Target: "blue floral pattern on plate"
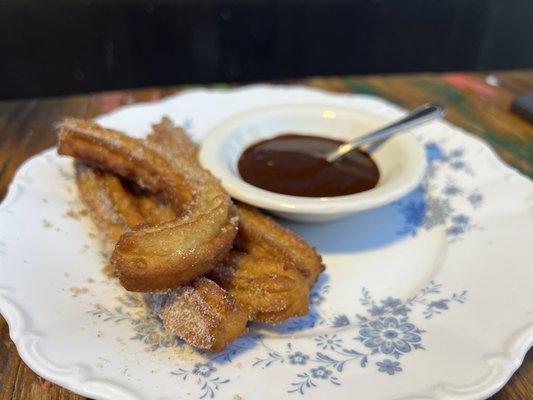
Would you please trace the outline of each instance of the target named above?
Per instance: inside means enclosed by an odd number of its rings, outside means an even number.
[[[301,394],[326,382],[336,385],[342,385],[341,375],[348,367],[357,366],[362,369],[372,364],[378,372],[394,375],[403,371],[400,358],[414,350],[425,350],[423,343],[423,336],[426,331],[418,322],[430,319],[434,316],[450,309],[453,304],[463,304],[466,300],[467,291],[463,291],[446,296],[441,293],[442,285],[432,281],[428,286],[412,297],[404,300],[398,298],[390,297],[380,300],[375,300],[367,289],[363,288],[358,303],[364,307],[366,312],[362,314],[340,315],[324,320],[324,324],[332,328],[349,327],[332,333],[316,335],[313,339],[317,348],[316,352],[310,353],[296,348],[298,342],[288,341],[285,349],[277,350],[265,344],[262,337],[257,337],[257,341],[265,349],[265,355],[256,359],[252,366],[265,368],[284,363],[303,370],[296,372],[294,380],[286,392]],[[317,366],[322,367],[318,373]]]
[[[474,175],[473,170],[465,159],[465,151],[461,148],[455,148],[447,151],[435,142],[427,142],[425,146],[428,165],[426,175],[420,187],[412,194],[396,202],[400,212],[404,218],[404,227],[397,233],[416,235],[420,229],[430,230],[438,226],[444,225],[450,242],[460,240],[465,233],[477,226],[471,222],[471,217],[459,211],[458,202],[466,200],[472,210],[480,207],[484,199],[482,194],[476,189],[463,188],[457,184],[456,174]],[[444,175],[445,183],[439,185],[434,178],[437,173]]]
[[[208,362],[204,363],[195,363],[194,368],[191,370],[180,368],[175,372],[171,372],[171,375],[178,377],[185,381],[190,378],[196,378],[195,381],[198,386],[200,386],[200,391],[199,398],[204,399],[208,398],[210,399],[214,398],[221,385],[229,383],[230,379],[222,379],[216,375],[217,369],[212,362]]]

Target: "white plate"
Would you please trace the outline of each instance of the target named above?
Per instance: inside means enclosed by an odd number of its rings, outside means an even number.
[[[517,368],[533,340],[532,250],[533,246],[533,185],[529,180],[503,164],[485,144],[447,123],[437,122],[413,131],[425,144],[430,168],[423,188],[397,202],[338,221],[316,225],[286,224],[314,244],[323,255],[327,270],[314,291],[312,315],[307,318],[294,320],[277,329],[257,325],[222,353],[211,357],[195,353],[173,338],[163,337],[156,320],[144,318],[135,296],[129,295],[100,271],[105,262],[90,220],[72,218],[79,205],[73,180],[71,159],[57,157],[53,149],[31,159],[20,169],[0,209],[0,310],[9,323],[11,336],[23,360],[41,376],[93,399],[298,399],[350,398],[377,399],[483,399],[498,390]],[[299,87],[254,86],[232,91],[190,91],[157,103],[130,105],[98,119],[105,125],[142,137],[162,115],[168,115],[177,123],[184,124],[194,139],[200,139],[213,126],[229,116],[248,109],[281,104],[319,102],[361,110],[391,120],[403,114],[400,109],[375,97],[336,95]]]
[[[322,222],[337,219],[356,212],[373,208],[387,204],[407,194],[418,186],[423,178],[426,166],[425,148],[408,132],[389,139],[376,148],[371,154],[380,172],[379,182],[375,188],[359,193],[343,196],[313,198],[286,195],[275,193],[259,188],[244,181],[240,176],[237,165],[238,160],[243,151],[253,143],[288,132],[323,136],[346,140],[352,139],[356,135],[361,136],[385,124],[384,120],[375,115],[358,110],[324,104],[302,104],[294,105],[286,104],[282,106],[261,108],[242,113],[229,118],[213,128],[203,141],[199,156],[201,164],[220,179],[224,187],[232,197],[272,212],[277,215],[292,220],[306,222]]]

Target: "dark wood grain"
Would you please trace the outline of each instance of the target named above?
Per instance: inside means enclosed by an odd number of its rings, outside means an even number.
[[[533,92],[533,70],[507,72],[483,73],[424,74],[333,78],[316,78],[292,82],[331,91],[361,93],[380,96],[406,108],[411,108],[428,101],[440,102],[448,108],[447,120],[487,140],[504,160],[528,176],[533,177],[533,126],[508,111],[513,98],[520,93]],[[7,102],[0,102],[0,199],[4,198],[8,185],[16,170],[24,160],[55,144],[54,123],[66,116],[85,117],[90,118],[126,104],[142,101],[151,102],[181,90],[183,87],[152,88],[57,98]],[[9,338],[7,324],[0,316],[0,399],[31,400],[44,399],[79,400],[83,398],[44,380],[35,375],[19,358],[14,345]],[[507,384],[490,399],[495,400],[520,400],[533,399],[533,350],[526,355],[522,365]],[[229,85],[214,85],[225,89]]]

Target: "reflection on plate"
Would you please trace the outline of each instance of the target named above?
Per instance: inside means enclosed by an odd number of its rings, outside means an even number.
[[[70,160],[57,157],[53,149],[34,158],[22,167],[0,209],[0,310],[9,322],[11,335],[24,361],[40,375],[83,395],[98,399],[130,399],[219,398],[223,399],[352,398],[355,392],[366,399],[437,398],[484,398],[497,390],[513,373],[533,340],[533,302],[529,288],[533,275],[530,259],[533,191],[531,182],[501,163],[486,145],[448,124],[439,121],[413,131],[424,145],[429,166],[422,186],[393,204],[315,226],[284,222],[322,252],[327,269],[313,292],[313,306],[309,317],[291,320],[275,329],[265,325],[253,325],[250,334],[233,343],[222,353],[211,355],[196,353],[177,339],[165,335],[156,319],[147,315],[137,295],[128,293],[101,272],[104,262],[93,225],[79,210]],[[255,86],[227,92],[191,91],[154,104],[129,106],[98,119],[102,124],[143,136],[151,124],[167,113],[177,124],[186,123],[189,133],[199,141],[218,122],[243,110],[279,104],[318,102],[357,109],[389,120],[399,116],[399,109],[379,99],[362,96],[333,95],[298,87]]]

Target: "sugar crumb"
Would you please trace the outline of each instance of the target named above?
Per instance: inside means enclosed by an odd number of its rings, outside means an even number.
[[[114,277],[115,275],[115,269],[113,265],[112,266],[110,262],[107,262],[104,266],[101,271],[106,277]]]
[[[80,216],[79,215],[76,211],[72,210],[68,210],[63,216],[65,218],[70,218],[76,220],[80,220]]]
[[[43,219],[42,222],[43,227],[46,228],[51,228],[53,226],[51,222],[46,219]]]
[[[72,287],[69,289],[72,296],[75,297],[79,296],[79,295],[87,293],[89,291],[87,287],[77,288],[79,287]]]

